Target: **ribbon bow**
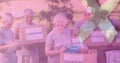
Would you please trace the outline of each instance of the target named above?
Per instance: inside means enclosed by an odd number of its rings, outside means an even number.
[[[119,1],[120,0],[110,0],[106,1],[103,5],[100,6],[97,2],[97,0],[86,0],[88,8],[91,10],[92,16],[90,19],[81,26],[78,33],[79,39],[81,42],[84,42],[86,38],[87,39],[90,35],[90,33],[91,35],[93,31],[98,27],[99,27],[101,31],[102,31],[105,36],[105,37],[108,41],[110,44],[112,42],[117,33],[117,32],[114,27],[111,23],[107,17],[116,7]]]

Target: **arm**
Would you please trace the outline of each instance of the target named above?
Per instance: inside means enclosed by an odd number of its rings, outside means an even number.
[[[50,32],[47,37],[46,39],[45,48],[45,54],[48,56],[52,55],[56,55],[60,53],[60,50],[53,50],[54,42],[53,36],[52,36],[51,32]]]
[[[79,29],[82,25],[84,23],[83,20],[78,20],[80,21],[75,22],[74,27],[74,29],[77,33],[79,30]]]
[[[26,46],[36,44],[42,43],[40,42],[19,42],[19,46]]]
[[[19,29],[18,25],[17,25],[14,31],[13,38],[13,39],[15,42],[19,42],[19,47],[18,45],[17,50],[20,50],[22,45],[20,42],[19,37]]]
[[[65,51],[66,49],[66,47],[63,47],[59,50],[52,50],[52,46],[46,46],[45,49],[45,53],[47,56],[56,55],[60,54],[60,53]]]
[[[46,39],[45,48],[45,52],[47,56],[56,55],[61,54],[59,53],[65,51],[66,48],[64,47],[60,48],[62,49],[56,50],[53,49],[54,45],[54,38],[55,40],[54,35],[53,33],[52,35],[50,31],[50,35],[49,33]]]
[[[52,46],[46,46],[45,49],[45,53],[47,56],[56,55],[60,54],[61,50],[52,50]]]
[[[19,40],[19,29],[17,25],[14,31],[14,40]]]
[[[0,51],[5,51],[9,49],[16,50],[17,50],[17,44],[18,46],[17,42],[15,42],[5,45],[0,45]]]
[[[4,51],[11,46],[9,45],[0,45],[0,51]]]
[[[0,32],[0,51],[4,51],[10,46],[8,45],[3,45],[3,41],[4,43],[3,39],[4,41],[3,36],[3,35],[1,31]]]
[[[19,42],[19,46],[31,45],[33,43],[27,42],[21,42],[19,38],[19,27],[20,29],[19,25],[17,25],[14,31],[14,41]],[[17,49],[22,49],[20,47]]]

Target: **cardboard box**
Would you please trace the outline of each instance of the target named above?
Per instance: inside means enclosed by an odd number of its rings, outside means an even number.
[[[114,50],[106,52],[106,63],[120,63],[120,51],[118,50]]]
[[[97,52],[95,51],[90,51],[92,52],[84,53],[61,53],[60,56],[60,63],[97,63]]]
[[[89,47],[90,46],[104,46],[108,45],[108,41],[106,40],[105,36],[102,32],[101,30],[97,30],[95,31],[91,34],[91,35],[86,41]]]
[[[27,27],[21,28],[19,29],[19,33],[20,41],[29,42],[45,42],[45,40],[47,32],[45,28],[46,27],[40,26],[30,26],[32,27]]]

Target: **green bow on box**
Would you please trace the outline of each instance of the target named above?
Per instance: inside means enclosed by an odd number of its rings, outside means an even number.
[[[118,3],[120,0],[110,0],[106,1],[103,5],[100,6],[97,2],[97,0],[86,0],[88,9],[91,10],[92,16],[91,18],[80,27],[78,34],[80,42],[84,42],[90,35],[91,34],[92,34],[94,30],[98,27],[99,27],[101,31],[102,31],[105,36],[105,37],[108,41],[110,44],[114,39],[114,38],[117,34],[117,32],[114,27],[111,23],[107,17],[116,7]]]

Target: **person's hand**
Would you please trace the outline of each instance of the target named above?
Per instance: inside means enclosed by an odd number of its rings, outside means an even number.
[[[14,41],[15,42],[11,42],[9,45],[9,47],[15,47],[19,44],[18,43]]]
[[[21,40],[16,40],[15,39],[14,44],[16,48],[16,50],[19,50],[23,48],[21,47],[25,44],[22,42],[19,41]]]
[[[62,47],[60,51],[63,52],[66,50],[66,47]]]
[[[6,53],[7,52],[13,52],[14,50],[14,53],[17,49],[17,44],[19,43],[15,42],[13,42],[7,45]]]
[[[12,51],[15,51],[21,49],[22,44],[18,41],[20,40],[15,40],[15,41],[9,44],[9,48],[8,49]]]
[[[12,43],[18,47],[25,46],[23,45],[27,42],[21,42],[20,40],[16,40]]]

